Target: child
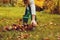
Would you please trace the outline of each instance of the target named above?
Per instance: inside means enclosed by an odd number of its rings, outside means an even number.
[[[35,19],[36,17],[36,13],[34,0],[23,0],[25,5],[26,5],[26,9],[25,14],[23,18],[23,22],[26,22],[27,24],[29,16],[30,15],[31,15],[31,20],[32,18],[31,23],[34,27],[35,25],[36,27],[37,23]],[[30,14],[29,14],[29,13],[30,13]]]

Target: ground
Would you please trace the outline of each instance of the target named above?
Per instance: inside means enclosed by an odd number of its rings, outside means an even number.
[[[58,40],[59,39],[60,40],[59,37],[60,39],[60,15],[56,14],[50,14],[44,11],[38,12],[37,13],[37,18],[38,26],[32,31],[21,31],[23,32],[15,30],[9,31],[1,31],[6,25],[10,25],[9,26],[13,24],[18,24],[19,23],[18,20],[22,18],[24,13],[25,9],[24,7],[0,7],[0,40]],[[29,23],[30,23],[30,22],[29,21]]]

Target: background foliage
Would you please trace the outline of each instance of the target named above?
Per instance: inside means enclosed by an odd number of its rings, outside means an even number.
[[[38,7],[43,9],[44,11],[46,8],[46,12],[53,13],[55,13],[60,14],[60,0],[35,0],[35,5],[38,6],[37,9]],[[22,0],[0,0],[0,6],[10,6],[15,7],[13,6],[17,7],[24,6],[24,4]]]

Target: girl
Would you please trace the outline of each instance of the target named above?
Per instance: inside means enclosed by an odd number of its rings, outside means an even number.
[[[34,27],[35,25],[36,27],[37,23],[35,19],[36,19],[36,12],[34,0],[23,0],[25,5],[26,5],[26,9],[25,14],[23,18],[23,22],[27,23],[28,21],[29,15],[32,15],[31,16],[31,23]],[[30,13],[31,14],[29,14],[29,13]]]

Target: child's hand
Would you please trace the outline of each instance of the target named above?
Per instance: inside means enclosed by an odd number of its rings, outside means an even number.
[[[33,26],[37,26],[37,22],[34,20],[32,20],[31,23]]]

